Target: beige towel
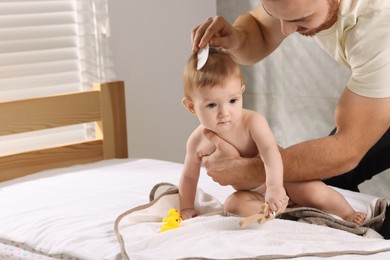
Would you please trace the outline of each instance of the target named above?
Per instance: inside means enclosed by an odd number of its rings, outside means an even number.
[[[198,189],[196,199],[196,208],[201,211],[201,216],[181,222],[181,227],[164,232],[159,231],[162,224],[162,219],[171,207],[178,208],[178,191],[176,186],[168,183],[164,183],[155,185],[150,194],[151,202],[129,210],[117,217],[115,224],[115,231],[120,245],[122,257],[126,259],[158,259],[162,260],[181,259],[285,259],[308,256],[326,257],[344,255],[373,255],[386,258],[390,257],[390,241],[374,237],[363,237],[356,234],[357,230],[370,230],[375,233],[369,226],[379,226],[381,222],[375,219],[377,215],[380,220],[383,210],[381,200],[374,204],[374,209],[378,210],[378,214],[374,213],[366,222],[364,227],[348,227],[354,232],[346,232],[345,222],[338,220],[327,214],[311,209],[298,208],[287,211],[283,217],[287,217],[299,219],[299,221],[294,221],[279,219],[268,221],[261,225],[255,223],[245,228],[239,228],[240,217],[229,215],[222,212],[222,204],[212,196]],[[320,226],[301,222],[305,220],[315,220]],[[338,223],[340,227],[334,228],[326,227],[333,222]]]
[[[278,216],[280,219],[294,220],[307,223],[321,225],[342,230],[353,233],[359,235],[365,235],[370,228],[378,231],[384,221],[387,204],[387,201],[384,199],[377,199],[370,204],[372,213],[370,217],[360,225],[350,222],[345,221],[337,217],[314,208],[304,207],[291,208],[287,208],[285,212]]]

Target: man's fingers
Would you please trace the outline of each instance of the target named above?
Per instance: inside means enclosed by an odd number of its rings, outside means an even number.
[[[193,45],[192,50],[195,53],[199,50],[198,45],[199,45],[198,41],[196,42],[195,43],[196,32],[198,31],[199,27],[200,26],[196,26],[196,27],[192,29],[191,34],[191,41]]]
[[[207,29],[213,21],[213,18],[209,17],[204,23],[196,27],[192,30],[191,35],[193,46],[192,50],[194,51],[192,52],[196,52],[200,49],[205,47],[213,35],[209,36],[210,35],[205,35]]]
[[[226,28],[230,26],[226,20],[221,16],[217,16],[213,18],[208,18],[204,23],[194,28],[191,35],[193,44],[193,49],[192,47],[193,52],[197,52],[199,49],[204,48],[208,43],[212,47],[224,47],[221,45],[225,42],[218,36],[222,36],[224,33]]]

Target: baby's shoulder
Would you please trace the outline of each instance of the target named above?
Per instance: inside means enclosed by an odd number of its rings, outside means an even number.
[[[205,128],[201,125],[194,130],[189,139],[187,143],[187,149],[190,149],[195,152],[201,157],[201,156],[208,155],[215,151],[215,145],[211,142],[204,136],[203,131]]]
[[[193,145],[197,145],[207,141],[210,142],[205,136],[203,133],[203,132],[205,128],[203,125],[199,125],[191,134],[188,140],[188,142],[192,143]]]
[[[245,109],[243,109],[243,115],[242,113],[243,119],[243,121],[247,124],[263,122],[266,120],[264,116],[260,113],[256,111]]]

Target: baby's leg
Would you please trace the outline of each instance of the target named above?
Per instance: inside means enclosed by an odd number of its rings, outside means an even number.
[[[237,215],[243,217],[247,217],[260,212],[264,203],[264,197],[257,192],[247,191],[236,191],[227,198],[224,203],[224,210],[229,213]]]
[[[284,184],[289,197],[292,201],[301,206],[313,207],[329,213],[334,214],[338,216],[347,221],[353,222],[357,224],[361,224],[366,218],[366,214],[360,212],[356,212],[347,201],[342,194],[324,184],[322,181],[306,181],[308,182],[288,183]]]

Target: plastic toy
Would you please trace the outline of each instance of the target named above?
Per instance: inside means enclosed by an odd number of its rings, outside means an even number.
[[[160,228],[160,232],[163,232],[169,230],[174,229],[179,227],[181,222],[182,222],[182,218],[180,216],[180,212],[177,210],[173,208],[168,211],[168,215],[167,217],[162,219],[162,222],[165,224]]]
[[[288,203],[286,201],[286,204],[276,212],[274,211],[270,211],[268,203],[264,203],[262,207],[260,212],[247,217],[242,219],[239,223],[240,227],[245,227],[249,225],[253,222],[255,221],[259,224],[263,224],[265,222],[269,220],[275,219],[276,216],[281,213],[285,211],[286,208]]]

